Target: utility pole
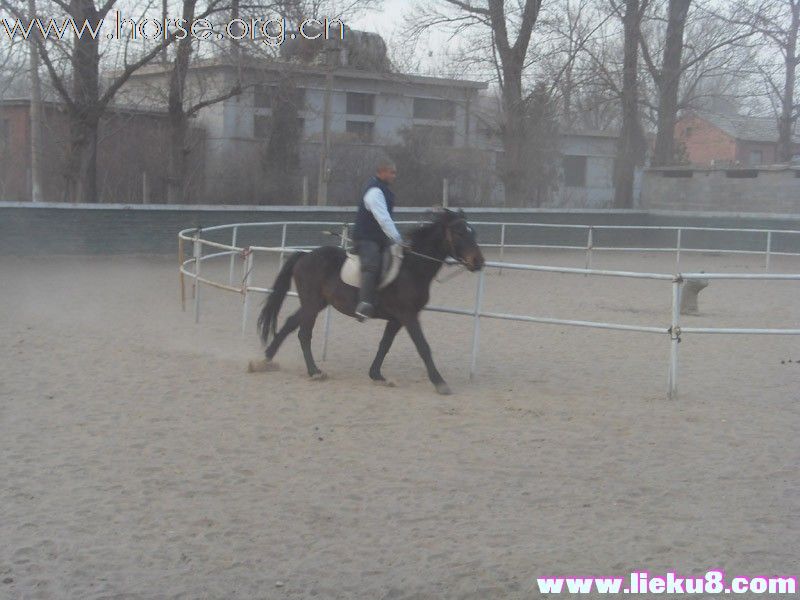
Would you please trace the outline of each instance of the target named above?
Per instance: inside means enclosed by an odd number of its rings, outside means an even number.
[[[328,180],[330,173],[330,139],[331,117],[331,98],[333,83],[333,72],[335,60],[335,53],[339,50],[334,46],[329,46],[325,48],[326,69],[326,75],[323,112],[323,126],[317,187],[317,205],[324,206],[328,204]]]
[[[39,76],[39,54],[36,40],[29,40],[30,58],[31,88],[30,111],[29,109],[30,126],[31,168],[31,202],[42,202],[42,174],[41,170],[42,158],[41,154],[43,138],[41,129],[42,117],[41,83]],[[35,0],[28,0],[28,9],[32,19],[36,14]]]

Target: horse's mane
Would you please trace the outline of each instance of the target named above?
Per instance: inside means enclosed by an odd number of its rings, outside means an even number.
[[[437,226],[441,224],[443,219],[441,216],[436,216],[433,221],[420,224],[408,234],[412,246],[418,245],[418,244],[431,241],[432,234],[436,231]]]

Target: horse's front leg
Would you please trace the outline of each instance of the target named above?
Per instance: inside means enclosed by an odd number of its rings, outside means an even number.
[[[369,375],[372,380],[378,383],[385,383],[386,381],[381,372],[382,365],[386,355],[390,349],[396,335],[401,327],[401,323],[395,319],[390,319],[387,323],[377,353],[369,371]]]
[[[403,322],[409,334],[426,366],[429,378],[434,385],[438,393],[446,395],[453,393],[438,371],[433,361],[430,347],[423,334],[417,314]]]

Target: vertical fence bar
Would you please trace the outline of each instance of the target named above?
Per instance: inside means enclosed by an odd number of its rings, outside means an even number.
[[[236,253],[232,253],[230,257],[229,270],[229,285],[233,286],[234,282],[234,273]],[[230,246],[236,247],[237,243],[238,233],[238,225],[233,228],[232,240]]]
[[[200,301],[200,283],[199,278],[201,271],[201,267],[202,245],[200,241],[200,231],[199,227],[195,234],[193,253],[195,266],[194,273],[194,315],[195,323],[199,323]]]
[[[183,271],[183,264],[185,260],[184,240],[183,239],[179,234],[178,245],[179,272],[180,280],[180,290],[181,308],[184,312],[186,307],[185,304],[186,297],[185,290],[185,277]]]
[[[589,225],[588,229],[586,251],[585,269],[590,269],[592,266],[592,259],[593,237],[593,226]]]
[[[675,267],[676,273],[680,271],[681,248],[682,244],[682,227],[677,229],[676,254],[676,263]]]
[[[470,380],[474,379],[476,369],[479,341],[480,319],[484,289],[484,283],[485,271],[481,269],[479,276],[476,293],[474,316],[472,347],[470,370]]]
[[[330,304],[326,309],[324,326],[323,345],[322,360],[325,361],[327,356],[328,343],[330,334],[331,320],[331,312],[332,310]],[[340,240],[340,246],[347,251],[347,244],[348,226],[345,222],[342,227],[342,232]]]
[[[668,399],[674,399],[677,397],[678,389],[678,383],[677,379],[678,369],[678,345],[680,342],[680,304],[683,279],[679,273],[673,280],[672,285],[672,322],[670,330],[671,345],[670,352],[670,362],[668,382]]]
[[[506,225],[504,222],[501,226],[500,239],[500,262],[504,262],[505,241],[506,233]],[[502,274],[502,266],[499,270],[499,274]]]
[[[768,271],[770,270],[770,259],[771,249],[772,231],[768,231],[767,234],[766,257],[765,260],[765,270]]]
[[[284,262],[284,256],[285,252],[284,250],[286,243],[287,229],[287,225],[285,222],[282,227],[281,248],[279,259],[279,271],[282,267]]]
[[[249,312],[250,296],[248,289],[251,284],[254,259],[254,253],[248,248],[246,251],[246,256],[243,262],[243,272],[242,283],[243,303],[242,326],[242,336],[245,336],[246,332],[248,313]]]

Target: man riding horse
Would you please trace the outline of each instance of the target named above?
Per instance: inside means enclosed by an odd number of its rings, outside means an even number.
[[[393,162],[384,156],[378,161],[375,176],[371,177],[365,186],[359,204],[354,226],[353,239],[356,252],[359,256],[361,268],[361,281],[358,304],[355,311],[355,315],[359,322],[374,316],[376,290],[380,279],[382,259],[384,251],[391,243],[403,244],[402,238],[392,218],[394,207],[394,194],[389,186],[396,179],[396,168]]]

